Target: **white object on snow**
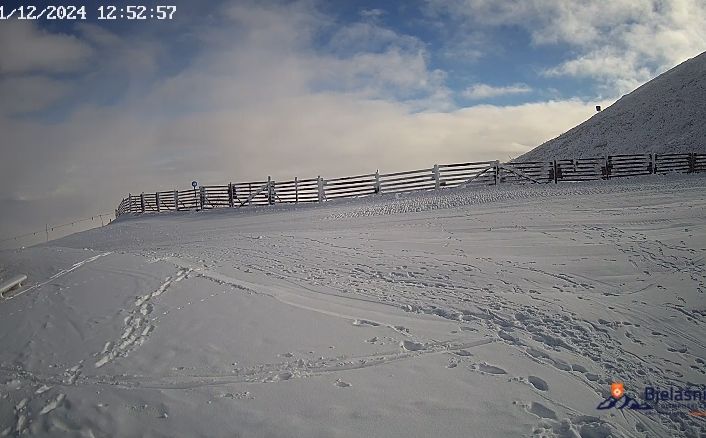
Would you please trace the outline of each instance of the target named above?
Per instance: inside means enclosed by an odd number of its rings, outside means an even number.
[[[21,287],[22,283],[27,280],[27,276],[23,274],[19,274],[21,275],[16,275],[10,278],[6,281],[0,284],[0,297],[3,297],[5,293],[16,288]]]

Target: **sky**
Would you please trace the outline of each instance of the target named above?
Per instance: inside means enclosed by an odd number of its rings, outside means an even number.
[[[514,158],[591,117],[597,104],[605,106],[652,78],[706,49],[706,0],[569,0],[269,1],[169,1],[176,9],[171,20],[99,20],[97,3],[86,5],[86,20],[0,20],[0,239],[113,209],[126,194],[188,187],[193,179],[205,185],[252,180],[339,176],[426,168],[438,163]],[[21,3],[0,1],[5,14]],[[165,3],[142,2],[151,8]]]

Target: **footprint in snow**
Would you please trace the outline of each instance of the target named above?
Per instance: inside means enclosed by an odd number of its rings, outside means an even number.
[[[528,378],[529,383],[537,389],[541,391],[547,391],[549,387],[546,381],[536,376],[531,376],[531,374]]]
[[[485,373],[497,375],[507,374],[506,370],[503,369],[499,367],[485,363],[481,363],[476,365],[477,370],[482,372]]]
[[[369,326],[376,327],[380,325],[381,324],[372,321],[361,319],[355,319],[352,323],[353,325],[358,327],[365,326]]]
[[[339,379],[337,379],[334,383],[334,385],[338,387],[343,388],[351,387],[352,385]]]
[[[541,418],[557,420],[557,416],[554,410],[551,409],[538,402],[532,402],[528,410],[531,413],[536,415]]]
[[[424,350],[426,346],[422,343],[406,340],[400,342],[400,347],[405,350],[410,351],[417,351]]]

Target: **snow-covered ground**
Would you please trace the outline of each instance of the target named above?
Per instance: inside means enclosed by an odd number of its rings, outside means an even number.
[[[0,253],[0,279],[27,273],[25,290],[0,302],[0,436],[274,436],[278,437],[389,436],[485,437],[490,436],[705,436],[706,421],[685,411],[663,413],[596,408],[609,394],[611,381],[619,380],[636,399],[646,384],[660,387],[706,384],[706,273],[706,176],[689,175],[574,184],[459,189],[309,205],[160,215],[121,219],[109,226],[77,234],[42,246]]]

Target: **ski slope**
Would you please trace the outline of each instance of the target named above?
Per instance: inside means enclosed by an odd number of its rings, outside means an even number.
[[[609,394],[611,381],[622,380],[628,393],[637,396],[648,382],[657,388],[706,382],[705,268],[706,238],[706,176],[688,175],[539,186],[503,186],[384,196],[314,205],[166,214],[120,219],[110,225],[32,248],[0,252],[0,280],[27,273],[26,288],[0,303],[0,436],[251,436],[300,437],[414,436],[473,437],[504,436],[593,437],[698,436],[706,433],[705,421],[683,411],[667,414],[595,409]]]

